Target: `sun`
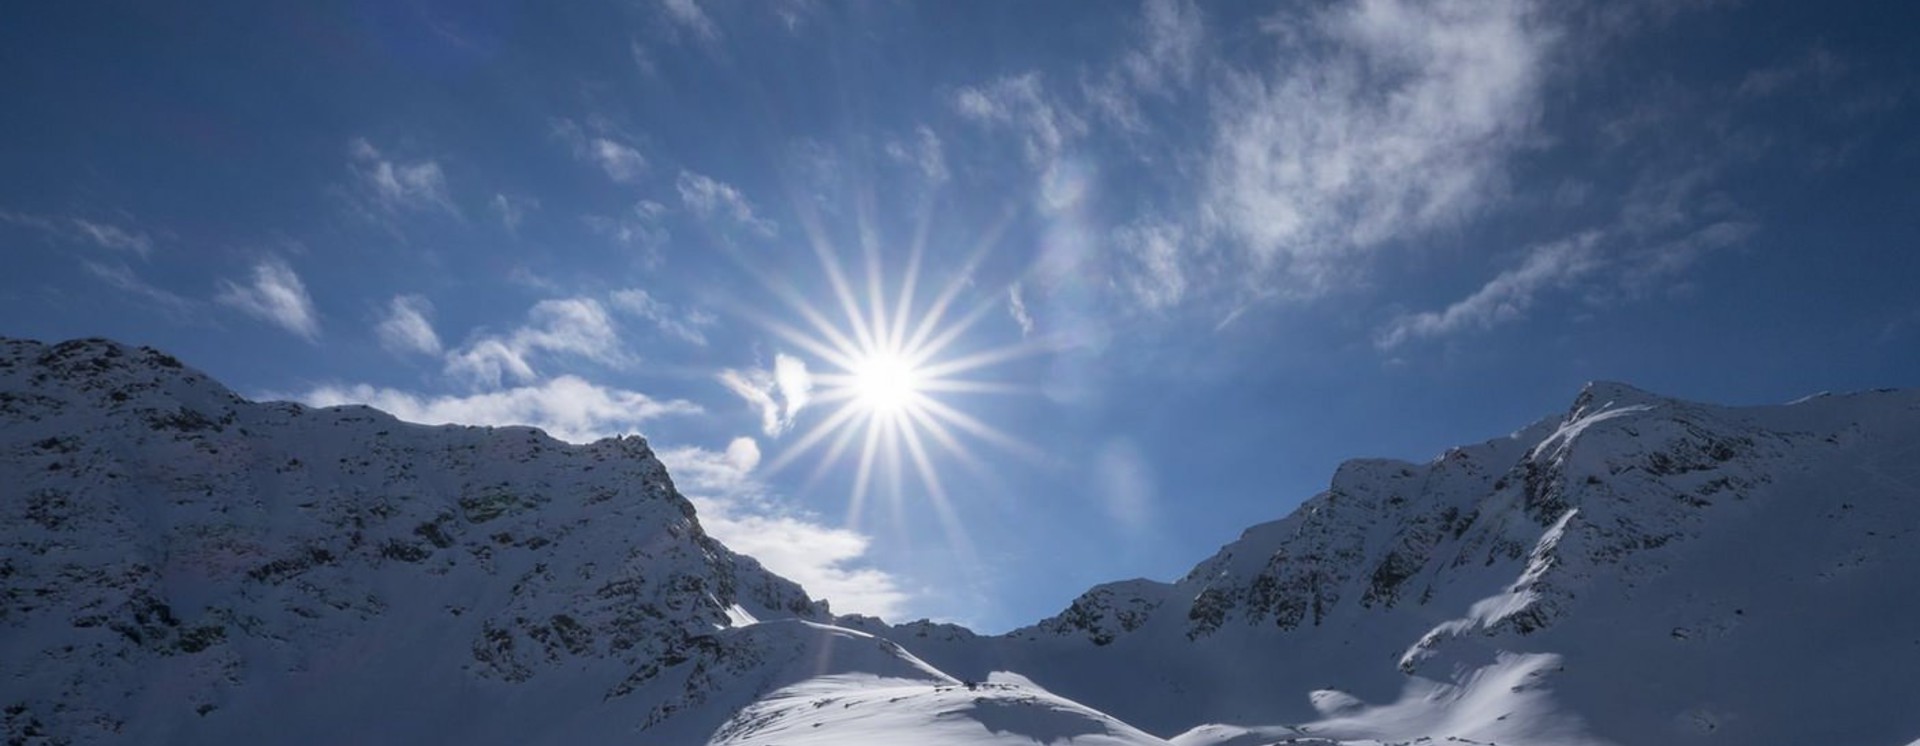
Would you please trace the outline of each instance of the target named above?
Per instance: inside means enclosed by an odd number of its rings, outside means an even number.
[[[952,269],[937,293],[921,294],[924,232],[908,249],[905,269],[889,284],[876,247],[866,245],[863,287],[848,279],[835,245],[813,224],[807,231],[829,293],[800,289],[794,275],[744,263],[787,308],[776,314],[744,307],[737,309],[807,357],[815,387],[803,421],[764,468],[769,475],[805,461],[814,465],[807,489],[840,464],[853,467],[848,522],[858,522],[868,496],[878,493],[899,510],[910,497],[921,497],[935,510],[956,546],[967,543],[940,474],[938,460],[954,460],[985,476],[992,472],[969,448],[968,441],[985,442],[1028,460],[1040,461],[1039,450],[968,413],[974,394],[1039,393],[1037,388],[977,377],[1011,360],[1044,351],[1042,340],[1021,338],[997,346],[978,343],[995,335],[974,333],[976,325],[1004,303],[1001,293],[979,293],[975,269],[1004,225],[989,229],[968,259]],[[918,485],[907,483],[907,474],[918,476]]]
[[[863,356],[854,361],[851,377],[852,398],[871,413],[882,415],[896,415],[905,411],[921,397],[921,384],[924,377],[918,365],[901,353],[893,351],[878,351]]]

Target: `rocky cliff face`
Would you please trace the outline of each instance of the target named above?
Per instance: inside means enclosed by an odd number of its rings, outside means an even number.
[[[472,701],[512,696],[514,687],[576,690],[589,702],[618,701],[660,665],[688,657],[715,631],[749,618],[826,619],[826,604],[708,538],[644,440],[632,437],[573,447],[526,428],[423,427],[363,407],[312,409],[291,403],[250,403],[159,351],[88,339],[51,346],[21,341],[0,342],[0,483],[6,494],[0,556],[0,690],[7,734],[16,743],[83,741],[116,736],[131,742],[184,742],[222,730],[231,709],[284,713],[292,722],[348,713],[417,684],[486,692]],[[278,694],[355,691],[347,701],[262,705]],[[651,703],[630,703],[616,719],[661,719]]]

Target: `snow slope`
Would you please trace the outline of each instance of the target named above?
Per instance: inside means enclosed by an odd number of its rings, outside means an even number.
[[[774,746],[877,743],[1240,746],[1275,744],[1914,744],[1920,718],[1920,391],[1882,391],[1739,409],[1674,401],[1618,384],[1591,384],[1564,414],[1424,463],[1358,459],[1340,467],[1326,490],[1283,519],[1254,527],[1173,583],[1133,580],[1095,586],[1056,616],[999,637],[941,624],[831,616],[825,603],[708,538],[645,441],[632,437],[573,447],[526,428],[422,427],[364,408],[247,402],[161,352],[92,339],[53,345],[0,339],[0,725],[10,744],[169,743],[606,743]]]
[[[628,696],[630,680],[745,613],[759,619],[828,617],[824,603],[706,537],[643,439],[625,438],[572,447],[525,428],[423,427],[360,406],[314,410],[289,403],[249,403],[162,353],[92,339],[51,346],[19,341],[0,342],[0,482],[6,486],[0,609],[0,700],[10,741],[135,743],[566,742],[565,735],[630,731],[662,717],[656,706]]]
[[[0,662],[0,723],[9,744],[416,744],[767,744],[896,742],[909,731],[968,746],[1045,743],[1141,746],[1166,742],[1012,676],[970,688],[884,639],[831,625],[826,604],[708,538],[645,441],[634,436],[574,447],[527,428],[425,427],[363,407],[312,409],[290,403],[250,403],[161,352],[93,339],[52,345],[0,339]]]
[[[1132,581],[1095,587],[1057,616],[997,638],[924,622],[891,627],[862,618],[841,622],[890,636],[947,671],[968,677],[1004,668],[1185,746],[1285,742],[1290,738],[1399,742],[1451,738],[1505,744],[1908,743],[1920,729],[1920,478],[1920,391],[1884,391],[1813,398],[1785,406],[1730,408],[1675,401],[1610,382],[1581,391],[1570,410],[1503,438],[1450,451],[1427,463],[1359,459],[1341,466],[1328,489],[1282,520],[1254,527],[1175,583]]]

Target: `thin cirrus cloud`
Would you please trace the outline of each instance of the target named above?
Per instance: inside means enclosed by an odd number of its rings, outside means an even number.
[[[703,530],[733,550],[752,557],[777,574],[795,581],[814,595],[831,599],[836,613],[857,613],[896,619],[912,599],[896,576],[861,563],[873,539],[854,530],[828,525],[813,515],[788,509],[752,473],[761,458],[759,448],[751,438],[736,438],[723,453],[691,446],[663,449],[657,453],[675,476],[676,485],[693,501]]]
[[[109,263],[84,260],[81,265],[94,277],[126,293],[152,304],[176,319],[186,318],[195,310],[196,302],[159,287],[143,279],[130,267],[123,263]]]
[[[1140,18],[1134,24],[1138,43],[1121,54],[1116,62],[1101,75],[1082,81],[1082,93],[1093,111],[1127,131],[1140,132],[1148,129],[1140,102],[1142,94],[1171,99],[1188,87],[1200,66],[1206,29],[1199,8],[1188,0],[1149,0],[1143,4]]]
[[[429,396],[363,384],[321,386],[293,398],[315,407],[357,404],[373,406],[406,421],[432,425],[449,424],[492,426],[527,425],[538,427],[559,440],[580,443],[637,432],[639,425],[662,416],[699,414],[702,410],[698,406],[680,399],[661,401],[637,392],[601,386],[576,376],[564,375],[534,384],[466,395]]]
[[[1502,272],[1473,293],[1441,310],[1402,315],[1383,327],[1376,338],[1376,345],[1383,350],[1394,348],[1413,340],[1449,335],[1469,330],[1485,330],[1523,317],[1540,293],[1553,287],[1571,283],[1593,272],[1602,265],[1596,251],[1601,235],[1598,231],[1592,231],[1533,248],[1518,266]]]
[[[1414,3],[1401,0],[1370,0],[1310,14],[1288,24],[1290,43],[1270,74],[1238,71],[1225,77],[1214,105],[1214,141],[1205,166],[1201,211],[1205,224],[1230,238],[1254,268],[1280,272],[1297,281],[1295,293],[1316,294],[1346,279],[1355,258],[1382,245],[1478,215],[1504,190],[1508,161],[1535,140],[1546,64],[1556,36],[1525,4]]]
[[[911,140],[893,139],[886,144],[884,152],[893,162],[910,165],[918,170],[928,183],[934,185],[944,184],[950,177],[943,142],[931,128],[923,125],[917,127]]]
[[[710,42],[717,41],[721,34],[718,26],[705,11],[697,0],[661,0],[660,6],[665,15],[674,25],[691,33],[702,42]]]
[[[716,377],[718,381],[757,410],[761,415],[763,432],[770,437],[778,436],[790,428],[796,416],[810,402],[813,385],[811,374],[803,360],[786,354],[777,354],[773,369],[754,368],[722,370]]]
[[[1676,171],[1655,169],[1623,197],[1616,216],[1606,225],[1532,247],[1514,266],[1505,269],[1464,298],[1440,309],[1397,316],[1376,331],[1374,345],[1385,352],[1414,341],[1487,330],[1524,319],[1544,294],[1578,289],[1578,303],[1596,307],[1638,298],[1675,287],[1676,278],[1713,253],[1743,243],[1759,232],[1759,224],[1729,198],[1706,189],[1712,175],[1709,168],[1693,165]]]
[[[510,232],[516,232],[528,214],[540,208],[540,201],[536,198],[520,196],[511,196],[496,193],[489,205],[501,221],[503,227]]]
[[[655,298],[643,289],[633,288],[614,292],[609,297],[610,304],[616,309],[650,322],[664,334],[700,346],[705,346],[709,343],[704,331],[717,324],[717,318],[711,314],[699,310],[681,311],[666,303]]]
[[[1194,166],[1169,173],[1168,192],[1192,196],[1140,206],[1133,222],[1105,227],[1114,250],[1100,256],[1109,289],[1137,308],[1158,312],[1227,299],[1238,315],[1248,303],[1268,298],[1311,299],[1361,282],[1374,254],[1483,216],[1503,204],[1511,162],[1538,143],[1544,84],[1562,33],[1532,4],[1415,3],[1404,0],[1365,0],[1306,10],[1285,10],[1265,21],[1274,59],[1246,68],[1207,56],[1206,20],[1193,3],[1157,0],[1144,4],[1133,43],[1082,79],[1078,91],[1053,90],[1037,71],[958,88],[949,103],[962,119],[1010,136],[1043,180],[1076,151],[1081,140],[1106,135],[1102,124],[1127,132],[1142,130],[1147,102],[1184,106],[1202,69],[1213,83],[1191,105],[1204,113],[1204,136],[1191,146],[1178,139],[1147,143],[1141,157]],[[1402,341],[1416,331],[1381,336]]]
[[[385,315],[376,327],[376,334],[385,348],[398,354],[414,353],[431,356],[440,354],[442,347],[441,342],[429,319],[433,309],[432,304],[425,298],[414,295],[404,295],[391,298]]]
[[[771,238],[777,234],[777,224],[758,215],[752,203],[735,187],[702,174],[682,170],[676,181],[676,188],[685,207],[701,219],[721,218],[764,238]]]
[[[318,341],[321,332],[319,320],[312,300],[299,276],[285,261],[276,257],[268,257],[254,264],[250,280],[243,282],[222,279],[215,300],[261,320],[271,323],[310,341]]]
[[[589,229],[635,252],[643,265],[657,265],[661,260],[661,252],[673,237],[664,220],[670,209],[661,203],[643,199],[622,213],[612,217],[590,216],[584,219]]]
[[[1117,229],[1113,233],[1117,261],[1121,262],[1118,284],[1125,288],[1139,306],[1149,310],[1160,310],[1177,305],[1185,298],[1189,284],[1186,268],[1182,261],[1181,250],[1188,240],[1186,228],[1174,222],[1155,219],[1144,219]]]
[[[363,194],[374,204],[386,212],[405,210],[441,210],[455,215],[459,213],[452,200],[444,171],[435,160],[422,160],[407,162],[391,159],[364,139],[355,139],[349,143],[350,167]]]
[[[154,240],[145,232],[105,222],[79,217],[41,215],[0,209],[0,222],[37,231],[56,241],[90,244],[102,248],[132,252],[143,258],[147,257],[154,248]]]
[[[1068,143],[1088,131],[1085,121],[1049,95],[1040,73],[1028,72],[998,79],[982,85],[962,87],[953,95],[952,106],[964,118],[985,126],[1012,132],[1020,138],[1024,155],[1029,164],[1037,168],[1046,168],[1056,161]]]
[[[557,117],[552,123],[554,136],[567,144],[577,159],[595,165],[612,181],[625,184],[635,183],[647,172],[648,162],[635,146],[629,143],[606,122],[591,118],[585,127],[571,119]]]

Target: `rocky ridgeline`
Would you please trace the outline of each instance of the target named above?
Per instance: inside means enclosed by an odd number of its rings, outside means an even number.
[[[1578,394],[1569,410],[1499,439],[1449,450],[1426,464],[1369,458],[1343,463],[1327,488],[1283,519],[1253,527],[1174,583],[1137,580],[1096,586],[1051,618],[1002,636],[978,637],[924,622],[863,628],[892,637],[950,673],[973,676],[1010,666],[1063,695],[1166,735],[1206,722],[1305,722],[1327,716],[1306,693],[1335,685],[1389,702],[1415,679],[1462,687],[1506,656],[1576,650],[1590,656],[1527,662],[1524,692],[1552,679],[1591,698],[1570,711],[1604,711],[1602,672],[1619,665],[1658,666],[1682,644],[1705,671],[1747,669],[1780,639],[1818,640],[1832,627],[1862,635],[1858,620],[1843,618],[1832,600],[1854,592],[1889,609],[1906,603],[1883,595],[1891,586],[1920,594],[1920,585],[1896,570],[1920,533],[1920,394],[1885,390],[1770,407],[1720,407],[1667,399],[1618,383],[1594,383]],[[1703,682],[1698,690],[1668,687],[1674,701],[1699,696],[1699,707],[1659,714],[1664,700],[1607,725],[1624,741],[1678,737],[1661,722],[1710,733],[1733,717],[1752,729],[1773,722],[1759,693],[1741,701]],[[1874,685],[1773,672],[1781,690],[1807,696]],[[1920,663],[1920,636],[1882,628],[1877,639],[1902,659]],[[1755,628],[1754,606],[1790,605]],[[1757,536],[1766,536],[1768,565],[1749,560]]]
[[[130,718],[212,717],[252,680],[324,669],[338,649],[356,649],[369,661],[419,645],[453,652],[434,659],[462,677],[527,684],[592,661],[606,697],[617,698],[650,668],[692,655],[737,607],[757,618],[826,619],[826,605],[708,538],[645,441],[633,436],[573,447],[528,428],[428,427],[404,423],[373,409],[248,402],[165,354],[96,339],[53,344],[0,341],[0,480],[7,492],[0,567],[0,652],[8,733],[17,740],[36,733],[79,739],[141,730]],[[170,685],[150,686],[158,671]]]
[[[1367,458],[1343,463],[1328,488],[1282,520],[1254,527],[1173,584],[1139,580],[1096,586],[1058,615],[1009,635],[1017,639],[1070,636],[1100,647],[1145,626],[1151,616],[1178,616],[1186,638],[1201,639],[1228,625],[1267,627],[1278,633],[1325,625],[1337,615],[1389,611],[1400,605],[1429,605],[1441,589],[1456,581],[1454,569],[1507,568],[1496,576],[1507,585],[1537,593],[1505,619],[1520,633],[1549,625],[1579,576],[1599,566],[1623,565],[1628,576],[1657,572],[1651,550],[1690,537],[1718,501],[1737,501],[1770,481],[1782,458],[1817,459],[1819,448],[1837,446],[1846,433],[1777,432],[1721,415],[1721,409],[1664,399],[1621,384],[1598,383],[1585,388],[1565,417],[1550,418],[1500,440],[1454,449],[1427,463]]]
[[[1253,527],[1174,583],[1132,580],[1094,586],[1057,615],[1004,635],[979,635],[958,625],[830,616],[825,603],[708,538],[645,441],[631,436],[572,447],[527,428],[425,427],[366,408],[248,402],[163,353],[93,339],[50,345],[0,339],[0,727],[10,743],[388,742],[769,744],[915,738],[885,728],[973,732],[984,745],[1101,732],[1122,743],[1230,744],[1285,742],[1712,743],[1892,743],[1911,738],[1906,681],[1920,662],[1914,566],[1920,566],[1920,391],[1880,391],[1767,407],[1718,407],[1671,400],[1611,382],[1588,385],[1565,414],[1422,463],[1367,458],[1342,464],[1326,489],[1282,519]]]

